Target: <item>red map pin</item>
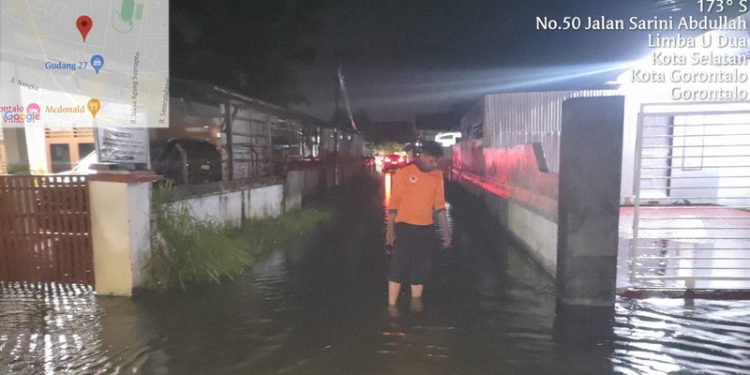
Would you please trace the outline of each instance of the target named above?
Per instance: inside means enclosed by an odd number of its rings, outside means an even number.
[[[81,34],[85,43],[86,39],[86,38],[93,25],[93,21],[92,20],[89,16],[83,15],[79,17],[78,18],[76,22],[76,26]]]

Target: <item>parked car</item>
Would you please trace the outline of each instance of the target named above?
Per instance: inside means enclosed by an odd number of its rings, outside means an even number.
[[[406,160],[403,156],[396,154],[390,154],[384,156],[383,161],[383,172],[393,172],[407,164]]]
[[[214,144],[205,141],[189,139],[171,139],[166,142],[151,142],[151,162],[153,171],[178,184],[195,184],[216,181],[221,181],[223,177],[221,153]]]
[[[193,184],[217,181],[221,181],[223,177],[221,153],[214,144],[200,140],[186,139],[171,139],[167,141],[152,141],[150,145],[151,165],[155,173],[173,181],[177,184]],[[96,172],[90,168],[92,164],[98,163],[97,152],[93,151],[80,160],[71,171],[62,172],[59,174],[90,174]]]
[[[60,173],[63,174],[90,174],[96,172],[90,167],[94,164],[98,162],[98,156],[96,151],[92,151],[84,157],[78,161],[71,171],[65,172]]]
[[[362,156],[361,161],[362,159],[362,164],[369,167],[377,165],[376,164],[376,160],[374,156]]]

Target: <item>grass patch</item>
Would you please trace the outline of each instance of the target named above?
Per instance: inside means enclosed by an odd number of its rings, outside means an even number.
[[[211,222],[199,222],[186,206],[178,204],[168,204],[161,200],[154,198],[154,227],[152,231],[151,254],[147,268],[148,275],[147,288],[164,290],[179,287],[184,289],[191,284],[203,284],[209,282],[219,283],[223,278],[232,278],[241,273],[250,265],[251,258],[240,240],[233,234],[231,229]]]
[[[248,221],[244,223],[239,231],[239,236],[246,245],[253,262],[257,262],[270,253],[280,249],[286,249],[297,246],[303,240],[309,236],[320,224],[329,220],[331,216],[329,212],[319,209],[306,209],[293,211],[275,219],[271,218]]]
[[[164,199],[169,187],[155,190],[154,199],[154,228],[151,241],[151,255],[147,267],[147,289],[162,291],[177,288],[186,289],[191,285],[218,283],[225,279],[231,279],[248,270],[274,251],[296,246],[321,223],[331,218],[329,213],[320,209],[297,210],[286,214],[279,218],[246,221],[240,228],[233,228],[211,222],[203,222],[195,219],[193,213],[184,205],[178,203],[170,204]]]

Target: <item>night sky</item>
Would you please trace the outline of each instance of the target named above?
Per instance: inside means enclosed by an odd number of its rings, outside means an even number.
[[[336,63],[342,63],[354,111],[365,110],[375,120],[407,120],[417,113],[444,112],[455,103],[472,101],[489,92],[598,87],[615,76],[624,63],[643,57],[647,53],[646,34],[633,31],[588,32],[584,31],[535,31],[535,17],[594,16],[604,15],[621,18],[697,14],[694,0],[600,0],[550,1],[528,0],[473,0],[469,1],[447,0],[328,0],[321,14],[323,30],[315,37],[316,61],[312,66],[302,66],[297,69],[297,86],[308,101],[297,108],[324,119],[330,118],[334,108]]]

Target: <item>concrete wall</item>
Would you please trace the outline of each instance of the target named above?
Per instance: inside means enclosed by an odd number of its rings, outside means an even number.
[[[235,187],[228,191],[224,191],[199,195],[173,202],[172,204],[184,205],[193,212],[196,218],[202,221],[210,221],[239,227],[243,219],[254,219],[268,217],[277,217],[285,212],[301,208],[303,199],[315,194],[323,188],[330,188],[350,183],[362,167],[357,163],[346,163],[337,165],[329,165],[318,168],[290,171],[282,184],[260,187]]]
[[[583,97],[598,97],[614,95],[614,91],[598,90],[514,93],[488,95],[462,118],[461,127],[465,137],[462,142],[453,148],[451,178],[460,182],[482,196],[501,224],[553,278],[557,274],[557,236],[560,135],[564,102],[572,98]]]
[[[269,217],[279,217],[283,213],[284,205],[284,185],[274,185],[266,187],[258,188],[249,190],[249,194],[244,195],[249,198],[246,202],[245,209],[246,218],[251,219],[257,219]]]
[[[335,181],[328,182],[329,174],[333,179],[333,174],[328,172],[328,169],[337,168],[334,166],[326,168],[314,168],[290,171],[287,175],[285,181],[284,199],[285,205],[285,211],[301,208],[303,199],[307,198],[316,194],[322,190],[326,186],[335,186]]]
[[[99,181],[91,180],[90,185],[91,228],[94,260],[95,288],[98,294],[127,296],[131,295],[134,287],[140,286],[146,276],[143,274],[150,250],[150,205],[151,187],[150,183],[131,183],[119,181]]]
[[[558,301],[564,304],[603,306],[613,306],[615,302],[620,202],[619,202],[622,154],[622,142],[624,97],[599,98],[571,99],[564,104],[561,140],[558,227],[557,281]]]
[[[451,176],[474,193],[481,196],[490,210],[500,223],[553,278],[556,274],[557,246],[557,223],[558,175],[543,171],[543,161],[540,161],[534,145],[519,145],[511,147],[483,148],[482,171],[478,173],[463,169],[455,169],[456,161],[461,162],[459,154],[454,156],[454,169]]]
[[[524,243],[531,256],[552,276],[556,277],[557,259],[557,237],[558,227],[557,223],[515,202],[509,202],[507,227],[518,239]]]
[[[239,227],[243,219],[255,219],[267,217],[279,217],[284,211],[284,184],[278,184],[269,186],[240,189],[201,195],[175,201],[170,204],[187,208],[198,221],[209,221],[232,226]]]
[[[494,95],[488,97],[462,120],[463,127],[468,131],[484,123],[484,139],[465,140],[453,149],[451,178],[458,181],[475,194],[481,196],[500,223],[541,267],[553,277],[558,277],[558,218],[559,186],[558,161],[562,146],[559,133],[563,128],[563,109],[566,102],[578,97],[613,97],[612,91],[593,91],[587,92],[531,93]],[[605,146],[622,138],[623,128],[619,126],[620,134],[598,140]],[[554,142],[535,137],[547,132]],[[569,137],[585,138],[582,134],[572,133]],[[571,142],[568,147],[582,147]],[[620,165],[611,168],[619,173]],[[621,108],[619,114],[622,123],[623,112]],[[535,132],[540,128],[544,128],[541,133]]]
[[[130,295],[132,291],[132,285],[130,257],[131,252],[130,239],[127,184],[112,182],[91,181],[89,186],[91,209],[90,207],[92,240],[94,252],[95,288],[100,294]]]
[[[287,211],[293,210],[301,207],[305,186],[306,175],[309,170],[300,170],[298,171],[291,171],[287,174],[284,186],[284,210]]]
[[[150,255],[151,247],[151,183],[139,183],[137,184],[129,184],[127,189],[128,211],[130,222],[130,245],[132,250],[130,258],[133,286],[141,286],[146,280],[146,276],[144,272]]]
[[[184,206],[190,210],[195,218],[201,221],[208,221],[235,226],[239,226],[242,220],[243,200],[243,191],[231,191],[200,196],[174,202],[172,204]]]
[[[529,255],[551,276],[555,277],[557,266],[557,223],[519,203],[486,192],[475,187],[469,190],[476,194],[480,194],[488,207],[493,214],[507,230],[517,243],[521,244]]]
[[[98,294],[128,296],[146,281],[144,274],[151,248],[151,209],[152,183],[157,176],[141,176],[126,174],[92,175],[90,179],[90,198],[94,260],[95,288]],[[336,186],[336,175],[339,175],[339,182],[350,182],[357,172],[359,164],[352,163],[343,166],[320,169],[312,169],[290,172],[284,183],[265,186],[216,186],[227,190],[203,194],[173,201],[168,204],[185,206],[198,220],[230,225],[239,227],[243,219],[256,219],[281,216],[284,212],[300,208],[304,197],[319,191],[321,186],[321,176],[325,176],[327,187]]]
[[[35,173],[49,173],[48,160],[46,141],[46,128],[39,126],[26,127],[26,148],[31,151],[28,154],[29,169]]]
[[[324,188],[330,188],[350,183],[361,167],[358,163],[348,163],[288,172],[283,184],[279,184],[262,187],[234,187],[227,191],[223,191],[203,194],[175,201],[171,204],[185,205],[200,221],[208,221],[235,226],[240,226],[242,219],[254,219],[268,217],[277,217],[285,212],[301,208],[303,199],[313,195]]]
[[[92,177],[90,184],[90,197],[95,280],[95,289],[100,295],[129,296],[146,281],[145,271],[151,248],[151,182],[133,182],[116,175],[111,182],[105,177]],[[186,206],[198,220],[209,221],[236,226],[240,225],[243,218],[248,219],[280,216],[283,211],[284,185],[279,184],[268,186],[211,194],[180,200],[169,204]]]

